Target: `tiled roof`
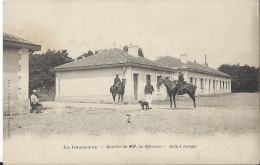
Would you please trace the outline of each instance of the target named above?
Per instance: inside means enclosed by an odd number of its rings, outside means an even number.
[[[217,70],[201,64],[192,62],[191,61],[187,61],[187,64],[183,63],[179,58],[171,57],[172,56],[167,56],[165,57],[161,57],[158,59],[153,62],[155,62],[159,64],[164,65],[164,66],[176,69],[180,68],[185,69],[191,70],[196,72],[201,72],[209,74],[211,74],[223,77],[230,77],[230,75],[229,75]]]
[[[11,41],[16,42],[28,44],[34,44],[30,42],[23,39],[10,34],[4,33],[3,34],[3,40]]]
[[[137,66],[149,68],[150,68],[162,69],[171,71],[175,70],[156,63],[146,58],[141,57],[137,57],[130,55],[125,51],[115,48],[114,49],[110,49],[106,51],[101,52],[101,53],[90,56],[84,59],[74,61],[57,67],[53,69],[54,71],[65,70],[84,69],[91,68],[110,67],[119,66],[117,65],[124,66],[126,65],[131,66]]]
[[[3,33],[3,38],[4,44],[8,45],[12,44],[11,45],[13,44],[18,46],[18,44],[21,45],[25,46],[23,47],[28,47],[29,49],[36,50],[40,50],[41,48],[41,46],[40,45],[34,44],[31,42],[27,41],[23,39],[7,33]]]

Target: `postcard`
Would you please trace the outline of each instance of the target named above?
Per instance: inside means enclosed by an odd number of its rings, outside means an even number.
[[[259,13],[259,1],[255,0],[196,0],[169,0],[165,1],[153,0],[129,1],[125,0],[89,1],[76,0],[44,1],[23,0],[25,1],[3,1],[3,155],[3,164],[259,164]]]

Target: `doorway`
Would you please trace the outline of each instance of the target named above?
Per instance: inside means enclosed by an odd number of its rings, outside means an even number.
[[[151,75],[146,75],[146,83],[147,85],[149,80],[151,83]]]

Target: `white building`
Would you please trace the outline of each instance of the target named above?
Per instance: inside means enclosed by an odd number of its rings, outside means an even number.
[[[113,100],[110,92],[110,88],[113,84],[115,76],[118,73],[120,78],[126,78],[126,83],[124,101],[129,102],[135,102],[144,98],[144,90],[147,80],[151,80],[151,83],[155,88],[154,99],[164,100],[168,96],[165,87],[158,89],[156,88],[157,80],[160,75],[167,77],[171,77],[176,70],[168,67],[163,66],[143,57],[138,57],[138,47],[132,47],[128,50],[133,55],[130,55],[125,51],[116,48],[105,51],[86,58],[59,66],[53,69],[56,73],[56,100],[59,101],[86,102],[112,102]]]
[[[167,67],[174,69],[180,69],[183,73],[184,71],[184,78],[186,82],[192,83],[196,85],[197,86],[196,95],[207,95],[216,94],[227,93],[231,93],[231,77],[228,75],[222,72],[212,68],[208,67],[207,63],[205,60],[205,64],[199,64],[195,62],[187,61],[187,55],[183,54],[180,59],[171,56],[161,57],[159,59],[155,60],[155,62],[164,66]],[[177,80],[178,78],[178,74],[174,74],[174,76],[170,78],[173,80],[173,79]]]
[[[196,95],[206,95],[224,93],[231,93],[231,80],[230,76],[226,74],[204,65],[188,61],[186,60],[188,55],[182,55],[182,59],[167,56],[153,61],[143,57],[138,57],[138,47],[133,46],[128,48],[128,52],[116,48],[101,52],[89,57],[59,66],[53,69],[56,73],[56,100],[59,101],[84,102],[112,102],[113,100],[110,92],[110,88],[113,84],[114,79],[116,74],[119,74],[120,78],[126,78],[126,83],[124,101],[129,102],[134,102],[145,98],[144,92],[144,88],[148,80],[151,80],[151,83],[154,87],[155,91],[153,97],[154,100],[164,100],[168,98],[166,89],[164,85],[157,89],[156,86],[159,76],[167,77],[171,80],[178,80],[178,75],[177,70],[180,69],[184,74],[185,81],[195,84],[197,86]],[[129,51],[132,55],[128,54]]]
[[[41,50],[41,46],[32,43],[25,40],[6,33],[4,33],[3,36],[3,105],[4,113],[14,113],[18,113],[22,111],[29,112],[29,89],[28,91],[29,85],[29,52]]]

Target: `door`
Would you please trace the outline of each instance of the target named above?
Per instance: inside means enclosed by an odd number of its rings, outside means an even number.
[[[138,74],[134,74],[133,76],[134,84],[134,100],[138,100]]]
[[[151,83],[151,75],[146,75],[146,83],[147,85],[149,80]]]

